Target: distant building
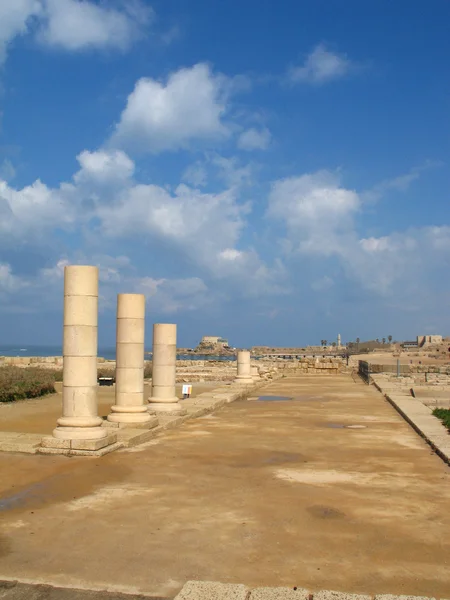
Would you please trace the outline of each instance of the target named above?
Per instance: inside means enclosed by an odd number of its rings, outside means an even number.
[[[208,346],[212,345],[217,346],[228,347],[228,341],[225,339],[219,336],[203,336],[201,340],[200,345],[204,345]]]
[[[440,335],[425,335],[423,336],[417,336],[417,347],[421,347],[429,345],[440,344],[443,342],[443,337]]]
[[[416,348],[418,347],[418,343],[417,340],[413,340],[415,341],[405,341],[400,344],[402,348],[406,349],[411,348]]]

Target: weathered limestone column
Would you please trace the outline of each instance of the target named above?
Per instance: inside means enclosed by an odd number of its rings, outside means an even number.
[[[180,405],[178,397],[175,394],[176,372],[176,324],[154,324],[153,329],[152,393],[149,399],[149,405],[148,409],[151,414],[160,414],[181,415],[186,414],[186,410]]]
[[[251,364],[250,351],[242,350],[237,352],[237,376],[234,383],[249,384],[253,383],[253,380],[251,372]]]
[[[253,381],[258,381],[261,379],[258,368],[256,365],[251,365],[251,374]]]
[[[63,404],[62,417],[57,420],[58,427],[52,432],[55,438],[63,440],[100,440],[110,435],[102,426],[103,419],[98,416],[97,397],[97,336],[98,314],[98,268],[93,266],[66,266],[64,274],[64,323],[63,346],[63,383],[62,400]]]
[[[117,299],[116,357],[115,405],[111,407],[111,413],[107,418],[109,422],[125,426],[129,424],[149,427],[157,425],[158,421],[149,415],[147,409],[147,404],[144,400],[144,352],[145,330],[145,296],[141,294],[118,294]]]

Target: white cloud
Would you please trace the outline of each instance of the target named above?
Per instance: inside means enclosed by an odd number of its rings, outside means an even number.
[[[321,255],[330,255],[337,251],[342,236],[353,232],[353,217],[360,207],[360,201],[357,192],[340,187],[338,174],[327,171],[320,171],[313,174],[308,174],[277,181],[273,184],[269,197],[268,216],[277,218],[285,222],[289,239],[297,249],[303,252]]]
[[[271,137],[270,131],[266,128],[259,130],[254,128],[250,128],[241,134],[238,139],[238,146],[240,149],[250,151],[258,149],[263,150],[267,149],[270,143]]]
[[[29,23],[32,18],[42,14],[42,4],[41,0],[1,0],[0,5],[0,65],[4,62],[8,46],[17,36],[27,34]]]
[[[116,184],[121,181],[131,178],[134,173],[135,166],[133,161],[123,152],[118,150],[109,152],[102,150],[91,152],[85,150],[78,155],[77,159],[80,164],[81,168],[74,176],[74,181],[77,183],[90,182],[94,181],[98,183]]]
[[[318,44],[308,56],[302,66],[292,67],[288,74],[289,80],[293,83],[301,82],[315,84],[322,84],[342,78],[349,73],[352,65],[351,61],[344,55],[334,53],[328,50],[324,44]]]
[[[123,2],[121,9],[106,4],[87,0],[0,0],[0,64],[5,60],[8,47],[17,36],[35,33],[37,40],[41,43],[51,47],[56,47],[71,51],[90,49],[117,48],[123,50],[142,34],[142,30],[150,21],[153,13],[151,9],[139,0]]]
[[[11,187],[4,181],[0,180],[0,231],[2,235],[23,236],[31,233],[39,236],[54,227],[68,225],[74,222],[76,209],[75,205],[70,201],[72,188],[67,184],[59,189],[50,189],[38,179],[31,185],[18,190]]]
[[[197,310],[213,302],[214,297],[203,280],[197,277],[174,279],[156,279],[149,277],[144,277],[137,280],[134,288],[136,292],[145,294],[152,310],[170,314],[182,311],[188,311]]]
[[[127,105],[122,114],[112,139],[113,144],[133,147],[139,150],[157,153],[166,150],[175,150],[188,147],[193,140],[208,140],[224,138],[230,134],[228,128],[222,121],[226,108],[226,99],[229,87],[225,77],[213,75],[208,65],[198,64],[190,68],[185,68],[171,74],[165,83],[149,78],[142,78],[137,82],[134,90],[128,98]]]
[[[0,263],[0,294],[7,293],[15,292],[24,287],[26,288],[27,282],[12,273],[11,265],[4,263]]]
[[[187,183],[191,184],[195,187],[202,187],[206,185],[208,179],[207,172],[205,166],[201,162],[197,161],[197,162],[187,167],[184,172],[181,179]]]

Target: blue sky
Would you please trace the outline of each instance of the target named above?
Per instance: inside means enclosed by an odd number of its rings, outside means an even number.
[[[301,345],[335,339],[339,331],[345,340],[392,336],[406,340],[420,333],[450,333],[450,206],[449,201],[450,79],[448,75],[450,6],[446,0],[410,1],[305,0],[301,1],[173,0],[158,1],[84,0],[0,0],[0,341],[5,344],[59,344],[61,336],[63,270],[66,264],[96,264],[100,270],[100,346],[115,343],[115,297],[118,292],[139,292],[147,295],[147,340],[150,344],[152,322],[177,322],[180,345],[195,345],[203,334],[226,336],[233,345]]]

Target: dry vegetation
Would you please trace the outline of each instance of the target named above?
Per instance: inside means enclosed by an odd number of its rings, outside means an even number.
[[[13,366],[4,366],[0,368],[0,402],[11,402],[30,398],[34,398],[55,392],[54,382],[62,381],[62,369],[56,370],[34,367],[28,367],[24,368]],[[115,369],[98,368],[98,377],[115,377]],[[151,361],[145,361],[144,378],[151,378],[152,374],[152,365]]]
[[[28,398],[35,398],[46,394],[55,392],[54,383],[55,381],[54,372],[48,369],[32,368],[23,368],[11,366],[0,367],[0,402],[11,402]]]

